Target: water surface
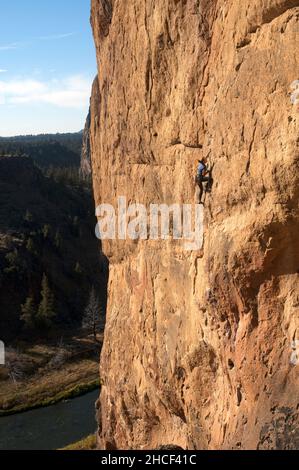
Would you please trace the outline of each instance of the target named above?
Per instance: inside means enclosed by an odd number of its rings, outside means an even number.
[[[95,410],[95,404],[100,392],[96,390],[85,395],[55,405],[5,417],[0,417],[0,450],[53,450],[61,448],[78,441],[96,431]]]

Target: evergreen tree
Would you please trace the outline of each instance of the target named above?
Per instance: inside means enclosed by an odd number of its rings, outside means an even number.
[[[35,252],[35,248],[33,239],[31,237],[27,240],[26,247],[27,251],[28,251],[33,254]]]
[[[41,301],[39,305],[37,315],[37,319],[39,326],[44,327],[48,327],[48,328],[52,326],[52,319],[56,316],[54,308],[54,296],[49,286],[48,279],[44,273],[42,281],[41,296]]]
[[[25,216],[24,215],[24,220],[29,223],[32,223],[33,221],[33,216],[29,210],[27,210]]]
[[[83,272],[81,266],[79,262],[77,262],[75,266],[75,273],[81,275]]]
[[[4,270],[4,273],[8,274],[11,273],[20,273],[24,271],[25,266],[23,261],[17,249],[14,249],[14,250],[8,253],[5,257],[5,259],[8,265]]]
[[[21,305],[21,309],[22,313],[20,317],[20,318],[24,323],[26,328],[30,329],[34,328],[35,324],[36,311],[36,307],[33,299],[30,295],[30,297],[28,297],[23,305]]]
[[[55,236],[54,242],[55,246],[58,250],[62,247],[62,238],[59,230],[57,230]]]
[[[48,239],[50,237],[51,227],[49,224],[45,224],[42,229],[42,232],[44,239]]]

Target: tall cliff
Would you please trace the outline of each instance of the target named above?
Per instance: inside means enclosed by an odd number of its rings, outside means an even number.
[[[171,444],[190,449],[289,448],[299,447],[298,418],[298,370],[292,349],[299,339],[299,265],[298,232],[299,227],[298,108],[290,98],[290,86],[298,77],[298,34],[299,0],[92,0],[92,20],[98,63],[98,80],[94,83],[91,104],[91,143],[95,201],[116,204],[118,196],[126,196],[128,203],[192,203],[196,201],[194,174],[198,158],[208,156],[213,169],[214,184],[204,206],[204,244],[201,250],[187,251],[175,240],[104,241],[103,248],[110,261],[109,304],[101,366],[102,390],[99,402],[99,447],[107,449],[146,449]]]
[[[83,132],[82,146],[81,155],[80,168],[79,172],[81,177],[84,179],[88,179],[91,175],[91,161],[90,138],[90,109],[89,111],[86,119],[85,126]]]

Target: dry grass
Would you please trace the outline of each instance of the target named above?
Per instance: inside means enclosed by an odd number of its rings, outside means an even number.
[[[67,398],[77,396],[81,394],[99,387],[99,371],[98,356],[86,357],[80,355],[80,351],[76,353],[74,358],[64,364],[58,369],[51,369],[47,365],[55,353],[55,347],[44,345],[38,345],[29,348],[21,354],[22,360],[32,363],[33,372],[25,380],[15,383],[2,371],[2,375],[0,375],[0,415],[9,414],[52,404]]]
[[[96,448],[96,435],[92,435],[78,442],[68,446],[60,450],[67,451],[82,451],[95,450]]]

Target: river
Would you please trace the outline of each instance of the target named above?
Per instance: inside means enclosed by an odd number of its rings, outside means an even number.
[[[97,390],[87,394],[65,402],[61,402],[55,405],[5,417],[0,417],[0,450],[53,450],[61,448],[78,441],[87,436],[95,432],[96,428],[95,413],[95,403],[99,395],[99,391]]]

